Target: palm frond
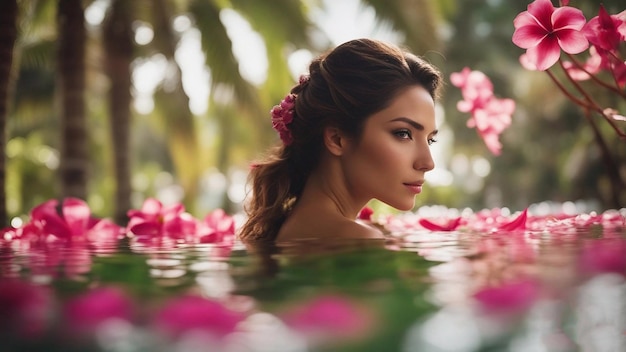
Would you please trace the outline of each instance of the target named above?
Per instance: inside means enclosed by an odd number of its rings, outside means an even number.
[[[259,104],[253,86],[242,77],[239,71],[238,62],[233,53],[232,48],[232,42],[227,33],[225,26],[221,21],[219,15],[221,9],[214,3],[209,1],[196,0],[191,3],[189,10],[191,14],[198,19],[202,19],[202,21],[197,21],[196,25],[201,33],[201,42],[205,57],[206,63],[211,72],[212,86],[224,85],[232,88],[237,102],[243,107],[255,111],[259,111]]]
[[[436,4],[429,0],[361,0],[366,4],[372,6],[380,19],[388,21],[392,24],[393,28],[406,35],[405,44],[418,54],[429,50],[438,50],[440,45],[437,27],[437,17]]]

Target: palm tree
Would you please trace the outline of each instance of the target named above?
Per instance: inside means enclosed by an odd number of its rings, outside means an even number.
[[[122,0],[114,0],[110,8],[108,17],[103,24],[103,38],[105,69],[111,83],[109,91],[109,115],[111,139],[113,150],[115,187],[114,206],[114,219],[120,224],[126,223],[126,213],[131,207],[131,193],[130,130],[131,113],[130,109],[131,99],[131,65],[133,57],[133,52],[132,7],[133,2]]]
[[[194,118],[189,106],[189,98],[183,89],[182,80],[182,72],[175,58],[175,54],[179,40],[171,25],[175,12],[172,2],[164,0],[152,0],[152,17],[155,33],[153,43],[155,48],[168,59],[168,63],[175,73],[166,84],[162,85],[157,92],[156,106],[158,104],[158,113],[165,122],[168,146],[175,168],[177,176],[184,190],[184,196],[183,201],[188,211],[192,212],[195,208],[195,201],[198,191],[200,177],[199,150]],[[164,89],[167,84],[168,89]]]
[[[61,163],[60,170],[62,197],[70,196],[85,199],[87,195],[87,182],[88,162],[87,137],[85,110],[85,54],[86,32],[84,16],[84,11],[81,0],[59,0],[57,16],[58,30],[58,42],[57,63],[58,71],[62,131]]]
[[[17,35],[17,19],[18,13],[17,0],[8,0],[0,2],[0,227],[4,227],[8,225],[8,219],[6,205],[5,177],[6,173],[5,167],[6,161],[5,147],[6,145],[6,123],[8,114],[9,90],[12,80],[11,76],[13,59],[13,50]]]

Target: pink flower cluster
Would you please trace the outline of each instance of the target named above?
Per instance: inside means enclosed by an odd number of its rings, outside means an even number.
[[[88,206],[84,201],[74,198],[66,198],[61,205],[57,200],[49,200],[33,208],[30,213],[30,221],[23,226],[16,229],[10,228],[4,229],[5,237],[9,236],[14,240],[18,240],[23,247],[34,248],[61,242],[88,243],[90,247],[97,248],[114,242],[122,238],[123,234],[122,229],[108,219],[98,219],[91,216],[91,212]]]
[[[471,116],[466,125],[471,128],[475,127],[490,151],[495,155],[500,155],[502,146],[499,140],[499,136],[511,123],[511,116],[515,109],[515,102],[510,99],[502,99],[496,98],[493,92],[493,85],[487,76],[483,73],[479,71],[471,70],[467,66],[460,72],[452,73],[450,77],[451,83],[455,86],[461,89],[463,100],[457,103],[457,107],[460,112],[469,112]]]
[[[596,73],[601,69],[606,69],[612,72],[622,86],[626,83],[626,63],[623,59],[619,59],[619,43],[626,41],[626,10],[616,15],[609,15],[601,4],[598,16],[587,22],[581,10],[568,6],[569,1],[564,2],[564,6],[555,8],[549,0],[536,0],[528,6],[528,10],[521,13],[514,19],[515,31],[512,39],[514,44],[528,51],[519,59],[525,68],[544,71],[553,66],[560,58],[561,50],[568,54],[578,54],[588,49],[592,44],[591,56],[584,67],[578,68],[571,64],[569,66],[573,70],[577,70],[579,75],[583,73],[591,74]]]
[[[10,254],[14,250],[27,255],[22,259],[29,270],[35,274],[45,274],[55,276],[59,274],[58,268],[63,268],[63,272],[70,277],[88,272],[92,264],[91,253],[95,251],[102,253],[113,252],[116,244],[123,236],[123,229],[108,219],[98,219],[91,216],[90,209],[84,201],[73,198],[67,198],[61,204],[56,200],[49,200],[35,207],[30,214],[30,221],[20,228],[5,228],[0,231],[3,235],[4,247]],[[7,266],[0,266],[3,276],[13,276],[15,272],[6,272]]]
[[[133,244],[151,248],[171,247],[180,244],[213,244],[220,256],[227,256],[234,244],[235,220],[221,209],[214,210],[199,221],[186,212],[182,204],[176,204],[165,207],[158,200],[151,198],[147,199],[140,210],[132,210],[128,211],[129,221],[127,227],[122,227],[107,219],[92,218],[89,206],[82,200],[74,198],[66,198],[61,204],[56,200],[49,200],[35,207],[30,213],[30,221],[18,228],[6,228],[1,230],[0,250],[9,253],[16,251],[25,254],[26,265],[35,273],[46,273],[55,276],[58,271],[54,268],[62,267],[65,274],[71,276],[88,272],[91,266],[93,252],[108,253],[115,251],[118,241],[129,236]],[[8,267],[0,265],[0,270],[4,271]],[[2,276],[14,276],[9,271]]]
[[[564,65],[570,75],[577,80],[586,80],[591,79],[593,75],[597,74],[603,71],[610,72],[614,77],[618,85],[623,89],[626,85],[626,61],[620,59],[619,47],[621,43],[626,42],[626,9],[617,15],[609,15],[605,8],[601,4],[598,16],[591,19],[583,28],[582,32],[590,43],[589,56],[582,65],[577,62],[565,61]]]
[[[30,221],[20,228],[3,228],[4,239],[18,242],[21,249],[35,248],[56,243],[85,243],[91,248],[102,248],[108,245],[114,245],[119,240],[128,235],[137,242],[146,244],[189,243],[210,243],[230,246],[234,243],[235,221],[220,208],[208,214],[200,221],[185,211],[184,206],[178,203],[166,207],[157,199],[149,198],[144,201],[142,208],[128,211],[129,221],[127,227],[121,227],[106,219],[99,219],[92,217],[88,205],[82,200],[74,198],[66,198],[60,206],[58,200],[49,200],[34,208],[30,214]]]
[[[584,109],[587,115],[591,112],[599,113],[622,139],[626,138],[626,132],[614,121],[626,121],[626,117],[614,108],[602,106],[593,96],[592,91],[580,85],[575,81],[590,80],[599,88],[626,100],[623,89],[626,85],[626,61],[622,55],[623,51],[620,47],[626,40],[626,10],[616,14],[609,14],[601,4],[599,14],[588,21],[581,10],[568,6],[569,1],[561,1],[563,6],[555,8],[549,0],[536,0],[528,5],[528,10],[521,13],[514,19],[515,31],[512,38],[513,43],[527,51],[520,58],[520,62],[525,69],[545,71],[569,100]],[[567,83],[563,82],[549,70],[557,61],[564,71]],[[589,48],[587,58],[582,62],[574,55],[583,53]],[[565,52],[570,60],[561,60],[561,51]],[[603,72],[608,74],[610,78],[606,79],[601,76]]]
[[[272,125],[274,129],[278,132],[281,139],[285,145],[290,145],[293,141],[293,137],[288,127],[289,124],[293,121],[293,117],[295,104],[296,95],[292,94],[288,94],[281,102],[279,105],[275,105],[270,111],[272,118]]]
[[[230,247],[234,243],[235,225],[234,219],[221,209],[217,209],[205,216],[203,220],[197,220],[190,214],[186,212],[183,204],[177,203],[165,207],[159,200],[153,198],[149,198],[144,201],[142,208],[138,210],[132,210],[128,211],[129,221],[126,229],[136,242],[145,245],[170,246],[179,243],[193,244],[198,243],[211,243]]]

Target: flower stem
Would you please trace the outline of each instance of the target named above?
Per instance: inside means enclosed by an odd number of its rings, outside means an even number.
[[[614,79],[615,86],[603,81],[597,77],[597,75],[591,73],[571,54],[567,54],[571,61],[576,67],[584,72],[595,82],[599,85],[608,89],[612,91],[625,98],[626,98],[626,93],[619,89],[619,86],[615,77],[615,74],[612,67],[612,75]]]
[[[559,63],[566,76],[572,85],[577,89],[579,93],[583,95],[586,103],[585,106],[588,108],[597,112],[605,118],[605,119],[611,126],[616,132],[621,139],[626,139],[626,133],[622,131],[612,118],[612,117],[607,114],[595,101],[580,85],[578,82],[571,77],[565,68],[562,60],[560,58]],[[571,94],[567,97],[571,99],[573,97]],[[579,99],[575,99],[579,101]]]

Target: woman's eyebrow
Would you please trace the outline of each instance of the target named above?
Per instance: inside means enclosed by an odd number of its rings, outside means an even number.
[[[405,117],[400,117],[390,120],[390,122],[394,122],[399,121],[407,123],[417,130],[424,131],[425,127],[421,124],[409,118]],[[434,130],[434,131],[430,133],[435,136],[438,132],[438,130]]]

